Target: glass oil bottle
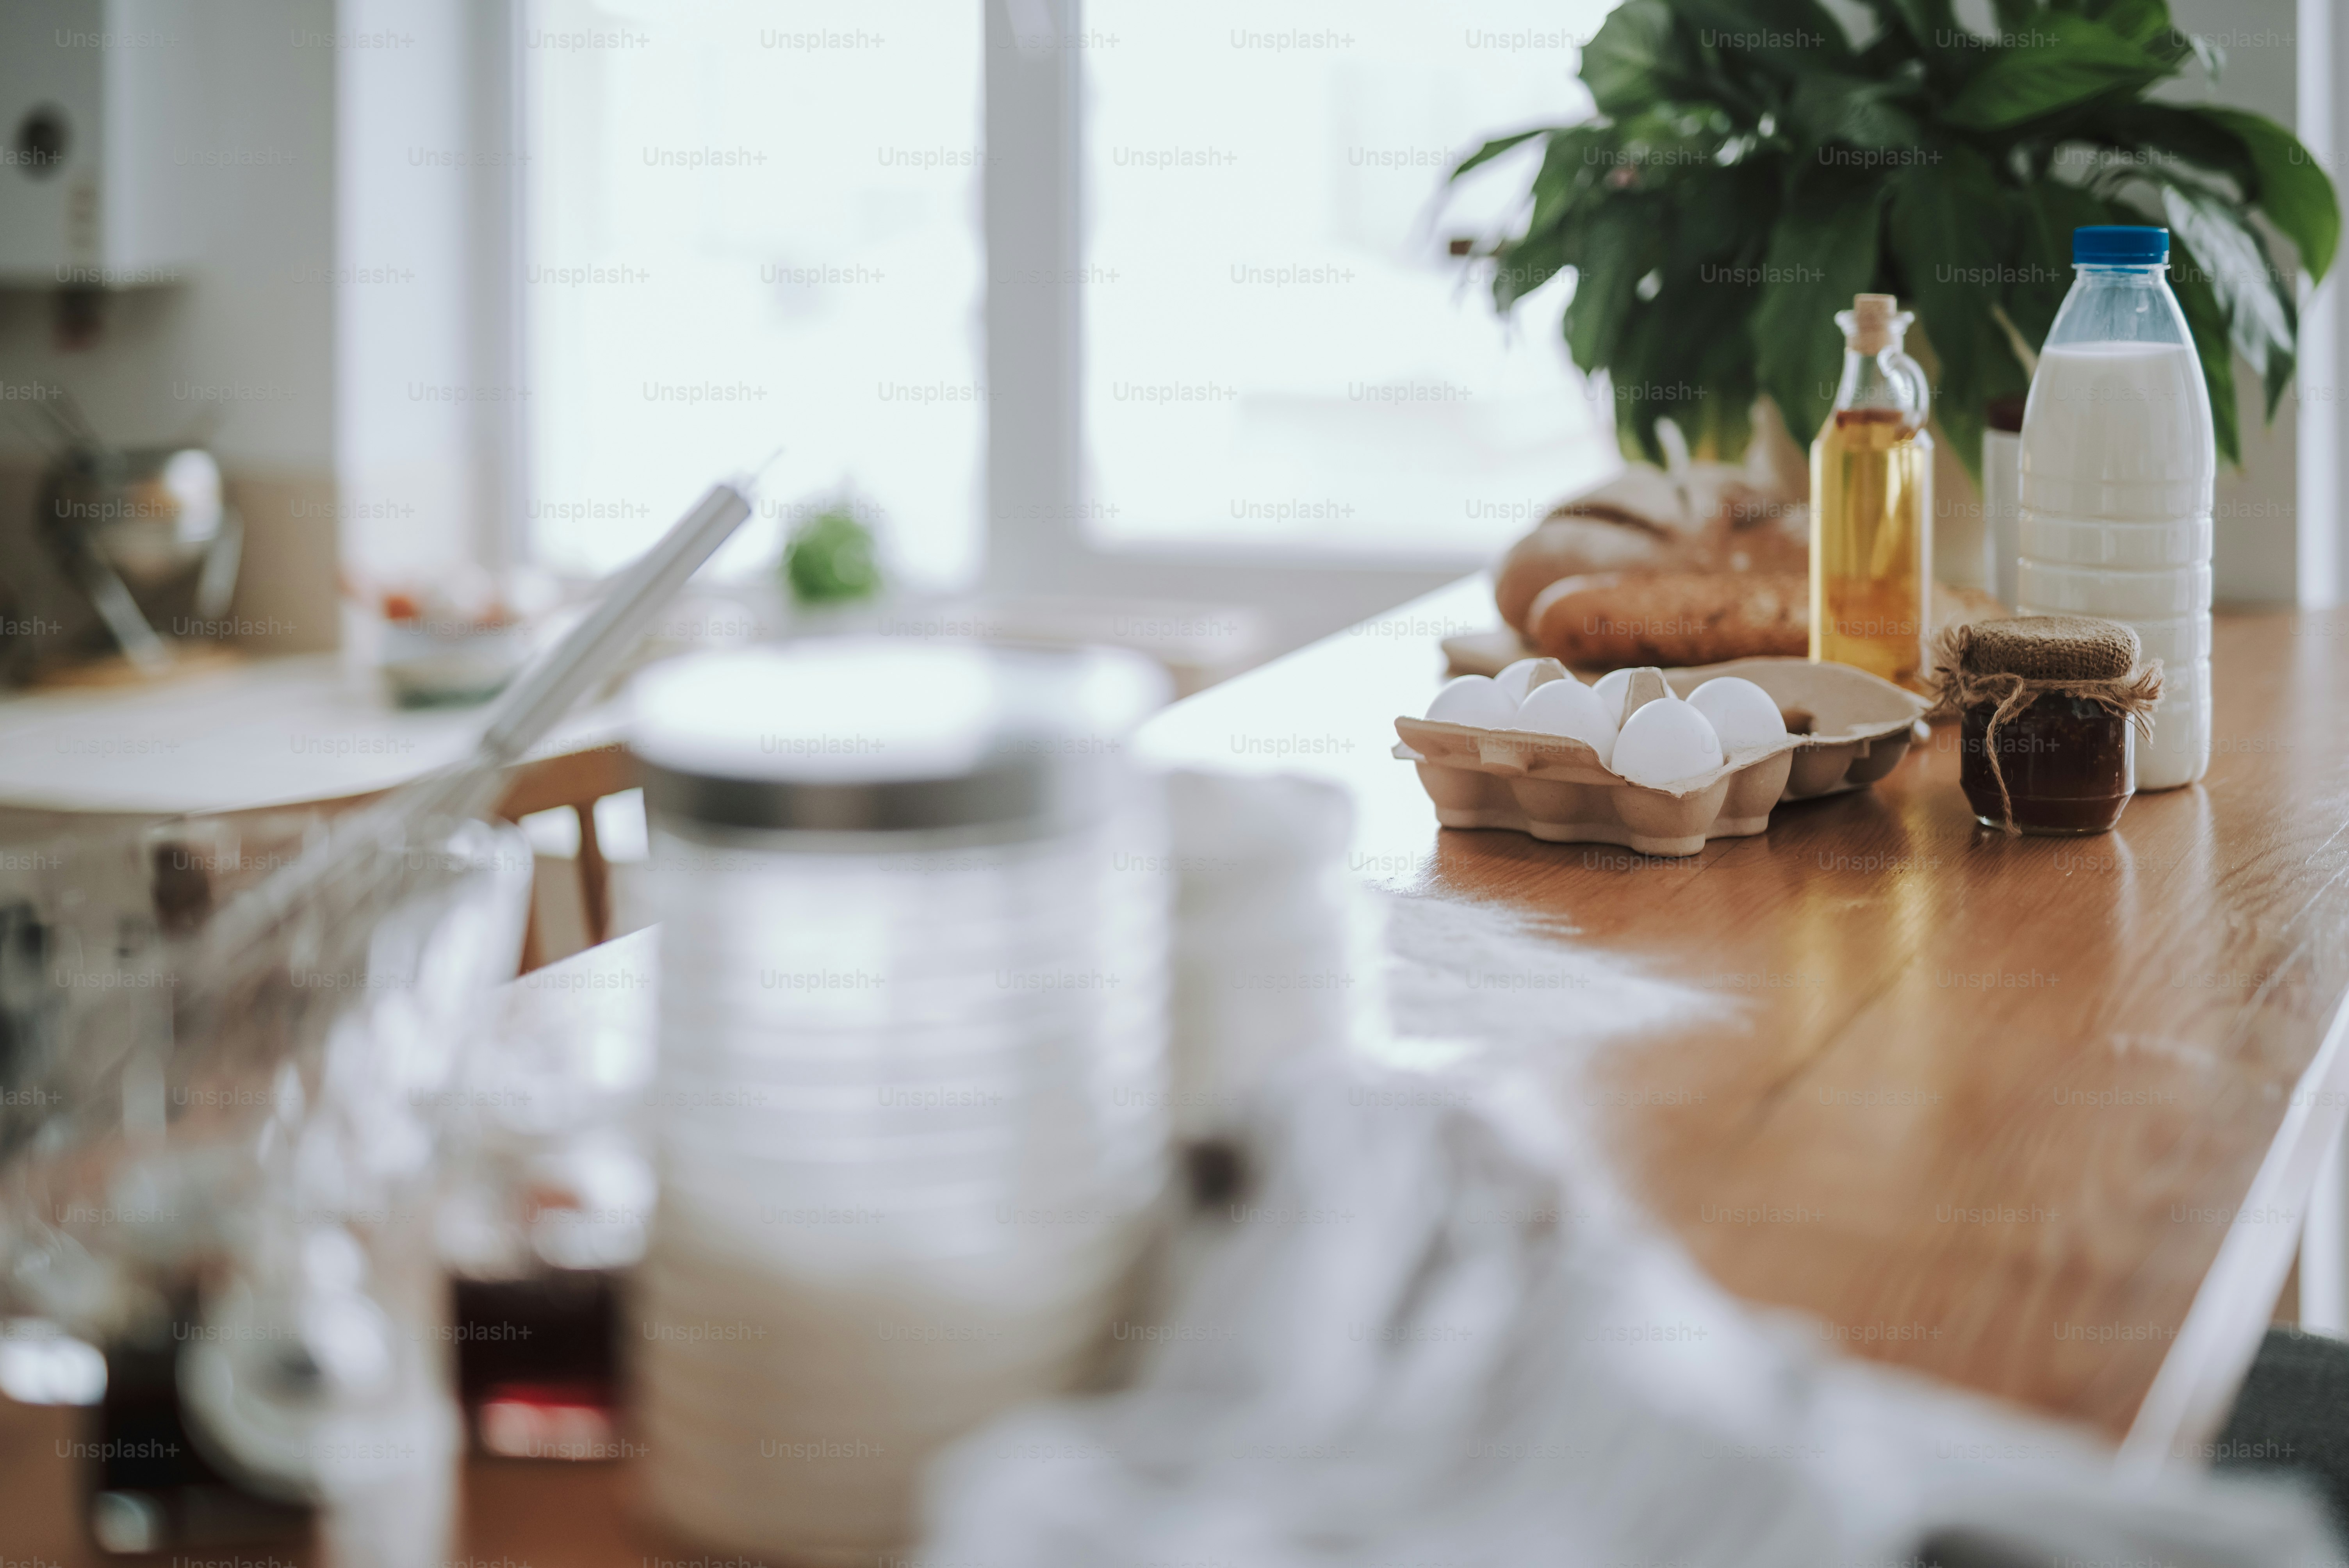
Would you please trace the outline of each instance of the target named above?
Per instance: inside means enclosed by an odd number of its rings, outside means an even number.
[[[1911,688],[1919,688],[1930,619],[1932,438],[1927,429],[1930,396],[1923,371],[1901,348],[1912,315],[1898,311],[1893,295],[1862,294],[1835,318],[1847,341],[1833,410],[1811,448],[1810,659],[1851,665]]]

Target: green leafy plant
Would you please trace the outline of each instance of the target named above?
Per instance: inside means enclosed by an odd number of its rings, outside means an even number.
[[[2262,380],[2269,418],[2293,371],[2297,326],[2292,260],[2320,279],[2333,260],[2340,227],[2334,189],[2309,152],[2282,126],[2240,109],[2149,100],[2147,93],[2198,58],[2215,75],[2220,52],[2174,28],[2164,0],[1995,0],[1997,36],[1965,29],[1949,0],[1864,0],[1873,32],[1855,38],[1816,0],[1629,0],[1607,18],[1580,61],[1598,114],[1580,125],[1527,130],[1489,141],[1454,170],[1454,180],[1524,142],[1543,143],[1522,230],[1474,249],[1492,265],[1492,297],[1502,313],[1564,271],[1574,274],[1563,335],[1578,367],[1610,372],[1625,445],[1661,461],[1657,422],[1670,417],[1698,449],[1733,456],[1747,443],[1751,406],[1765,394],[1806,445],[1830,407],[1842,347],[1830,318],[1859,292],[1892,293],[1917,314],[1937,383],[1936,420],[1972,469],[1989,401],[2027,390],[2024,352],[2036,353],[2070,284],[2071,231],[2082,224],[2158,222],[2171,230],[2171,275],[2208,381],[2221,455],[2239,463],[2234,355]]]
[[[793,601],[803,605],[838,604],[870,598],[881,590],[882,577],[874,533],[847,503],[839,503],[812,515],[794,530],[784,549],[781,570]]]

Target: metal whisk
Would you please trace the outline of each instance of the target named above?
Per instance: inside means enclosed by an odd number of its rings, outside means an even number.
[[[297,857],[224,903],[172,962],[176,1021],[168,1062],[149,1062],[139,1070],[157,1085],[240,1069],[265,1074],[283,1044],[267,1030],[238,1027],[244,1008],[274,982],[291,953],[322,934],[339,944],[357,939],[401,892],[403,857],[429,841],[430,827],[481,814],[495,800],[501,770],[521,759],[633,646],[657,611],[740,526],[752,511],[755,474],[717,482],[649,551],[621,572],[595,608],[509,688],[469,758],[408,783],[329,825]],[[105,1139],[125,1103],[120,1091],[127,1068],[149,1048],[128,1039],[94,1040],[48,1069],[56,1094],[30,1096],[32,1104],[69,1108],[37,1112],[0,1105],[0,1167],[33,1141],[54,1152]]]

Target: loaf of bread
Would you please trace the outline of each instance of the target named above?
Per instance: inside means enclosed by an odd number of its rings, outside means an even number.
[[[1508,551],[1496,571],[1495,601],[1505,623],[1522,631],[1528,626],[1527,613],[1539,592],[1563,578],[1596,573],[1663,569],[1671,564],[1678,552],[1677,542],[1654,526],[1628,517],[1554,513]]]
[[[1764,493],[1716,465],[1702,465],[1682,491],[1654,470],[1635,467],[1606,488],[1557,508],[1505,555],[1495,571],[1495,603],[1506,624],[1531,634],[1528,614],[1534,598],[1554,582],[1568,577],[1617,572],[1801,573],[1807,570],[1808,506]]]
[[[1689,666],[1753,656],[1803,656],[1807,653],[1808,583],[1805,575],[1783,573],[1636,572],[1580,574],[1557,580],[1537,594],[1527,609],[1525,634],[1539,653],[1573,665],[1611,668],[1643,665]]]
[[[1764,573],[1807,572],[1809,511],[1807,502],[1768,493],[1735,479],[1707,484],[1702,471],[1690,482],[1691,500],[1700,523],[1681,565],[1689,569]]]

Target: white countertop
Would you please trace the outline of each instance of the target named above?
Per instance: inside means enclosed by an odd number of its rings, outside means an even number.
[[[466,755],[493,707],[403,710],[391,706],[368,673],[347,671],[337,655],[318,655],[264,660],[131,689],[39,692],[0,701],[0,807],[57,811],[159,814],[229,811],[333,800],[388,789]],[[619,732],[618,715],[607,707],[574,714],[539,749],[550,755],[605,743]]]

